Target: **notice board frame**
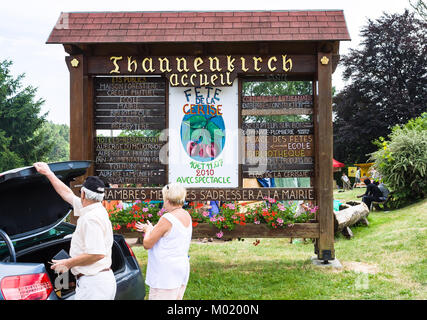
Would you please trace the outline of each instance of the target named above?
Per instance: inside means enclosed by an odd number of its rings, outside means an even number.
[[[315,43],[298,43],[296,54],[310,54],[313,58],[315,67],[313,72],[307,73],[292,74],[288,75],[289,80],[302,80],[309,79],[313,81],[313,110],[315,146],[314,177],[314,191],[316,202],[319,207],[318,222],[319,237],[316,237],[315,250],[319,259],[327,260],[334,259],[333,195],[332,190],[332,94],[331,75],[338,62],[338,42],[326,41]],[[126,46],[106,46],[100,45],[68,46],[66,50],[71,55],[65,58],[70,74],[70,160],[94,159],[94,138],[96,134],[94,126],[93,75],[108,75],[110,69],[94,74],[88,63],[89,59],[133,50],[138,45],[130,44]],[[174,47],[166,43],[163,47],[157,50],[161,51],[167,48],[179,52],[180,46]],[[236,52],[245,52],[244,44],[235,44]],[[268,51],[268,44],[264,44],[259,50],[251,54]],[[225,52],[233,50],[229,45],[223,45],[219,51]],[[292,47],[291,43],[280,48],[281,53]],[[94,175],[93,168],[91,168],[86,175]],[[81,183],[85,177],[81,177],[75,184]],[[239,108],[241,111],[241,101],[239,101]],[[278,48],[272,45],[270,49]],[[238,79],[240,88],[242,82]],[[154,52],[150,54],[155,56]]]

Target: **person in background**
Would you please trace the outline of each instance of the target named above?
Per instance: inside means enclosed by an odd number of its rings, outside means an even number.
[[[361,172],[360,167],[357,167],[357,169],[355,175],[355,181],[353,187],[354,189],[360,182]]]
[[[371,203],[374,201],[383,201],[380,199],[384,196],[383,195],[381,191],[378,187],[378,186],[373,183],[372,183],[370,179],[365,179],[364,182],[367,187],[366,190],[365,194],[357,196],[358,198],[362,197],[362,201],[366,204],[369,210],[370,210]]]
[[[145,232],[143,243],[144,248],[148,250],[148,259],[146,275],[146,284],[150,287],[149,296],[149,300],[182,300],[185,292],[189,277],[190,271],[189,257],[188,255],[192,234],[192,220],[190,214],[182,208],[186,195],[186,189],[181,185],[177,183],[173,183],[165,186],[162,190],[164,203],[163,208],[167,211],[160,219],[158,223],[154,226],[147,220],[148,224],[136,223],[136,229],[140,232]]]
[[[341,178],[341,179],[343,182],[343,189],[346,190],[351,189],[351,186],[350,181],[348,177],[345,173],[344,171]]]
[[[53,260],[53,265],[50,267],[57,272],[64,273],[70,269],[77,281],[75,296],[75,300],[114,300],[116,292],[116,280],[111,268],[112,258],[113,235],[112,228],[106,209],[102,206],[102,202],[104,195],[104,183],[99,177],[93,176],[88,176],[81,188],[81,194],[78,198],[70,188],[57,178],[46,163],[42,162],[38,162],[33,164],[36,170],[47,178],[61,198],[73,206],[74,215],[78,217],[76,228],[72,236],[70,250],[69,254],[71,258],[59,260]]]
[[[388,197],[389,193],[390,193],[388,189],[384,184],[384,183],[381,182],[378,186],[378,187],[382,193],[382,198],[379,198],[383,201],[385,201]]]

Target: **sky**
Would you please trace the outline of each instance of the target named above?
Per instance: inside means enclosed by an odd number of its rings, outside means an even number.
[[[300,0],[296,1],[282,0],[278,1],[266,0],[259,1],[235,0],[198,1],[194,0],[169,1],[163,0],[151,1],[123,0],[117,1],[101,0],[78,0],[68,1],[58,0],[54,1],[48,0],[22,0],[8,1],[2,0],[0,4],[0,61],[7,59],[14,61],[11,70],[14,77],[25,72],[24,86],[30,85],[37,88],[37,98],[45,99],[45,103],[42,108],[42,113],[48,112],[47,119],[59,124],[69,124],[69,73],[65,63],[66,54],[62,45],[45,43],[61,12],[104,11],[211,11],[234,10],[306,10],[336,9],[343,10],[350,35],[352,41],[340,42],[340,55],[346,55],[351,48],[357,48],[360,41],[359,33],[361,28],[366,25],[368,19],[374,20],[380,17],[384,12],[391,13],[402,13],[405,8],[410,8],[409,0],[322,0]],[[339,92],[345,85],[340,65],[333,76],[333,84]]]

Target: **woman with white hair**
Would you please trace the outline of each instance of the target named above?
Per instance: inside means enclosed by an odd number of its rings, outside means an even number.
[[[149,221],[146,225],[139,222],[136,225],[137,230],[145,233],[143,243],[144,248],[148,250],[148,261],[146,275],[146,284],[150,287],[149,300],[182,300],[189,278],[190,269],[188,253],[192,235],[192,220],[190,214],[182,208],[186,195],[186,189],[181,185],[177,183],[173,183],[165,186],[162,190],[163,199],[164,203],[163,207],[166,212],[154,227]]]

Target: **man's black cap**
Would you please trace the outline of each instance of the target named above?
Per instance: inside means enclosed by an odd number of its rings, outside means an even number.
[[[105,185],[103,181],[98,177],[94,176],[89,176],[85,181],[82,186],[89,190],[98,193],[103,194],[104,192]]]

